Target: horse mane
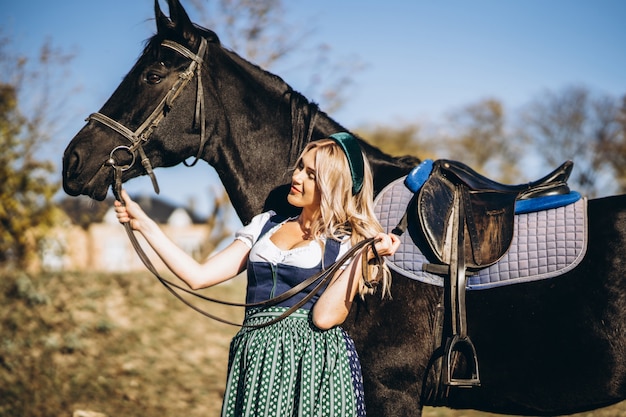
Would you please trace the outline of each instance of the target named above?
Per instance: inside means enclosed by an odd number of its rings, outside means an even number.
[[[311,101],[301,93],[295,90],[279,76],[268,71],[242,57],[237,53],[222,46],[221,49],[233,64],[241,68],[253,81],[267,87],[275,95],[289,101],[292,115],[293,142],[300,141],[300,146],[293,148],[296,156],[310,140],[320,139],[338,131],[349,131],[320,109],[317,103]],[[393,157],[372,146],[363,141],[362,145],[367,154],[373,154],[377,157],[404,167],[412,168],[421,162],[419,158],[409,155]],[[317,125],[312,127],[311,123]]]
[[[222,52],[232,61],[233,65],[243,69],[243,73],[253,81],[266,87],[277,97],[283,97],[293,92],[299,94],[302,98],[308,102],[309,100],[296,91],[285,81],[279,76],[266,70],[242,57],[237,53],[221,45]]]
[[[213,54],[214,58],[223,60],[252,85],[262,86],[265,99],[275,100],[290,116],[290,131],[283,132],[290,135],[289,141],[288,166],[293,166],[299,154],[310,141],[321,139],[339,131],[349,131],[320,109],[318,105],[293,88],[279,76],[270,72],[242,57],[237,53],[225,47],[215,32],[194,24],[194,38],[205,37],[209,43],[209,54]],[[374,172],[375,182],[374,186],[376,194],[393,180],[407,173],[420,162],[419,158],[410,155],[402,156],[392,156],[361,139],[361,145],[364,152],[367,156]],[[161,42],[166,39],[172,40],[187,45],[190,39],[182,39],[182,35],[177,34],[175,30],[168,30],[164,33],[157,33],[146,41],[143,54],[150,54],[158,58]],[[210,65],[205,61],[202,65]]]

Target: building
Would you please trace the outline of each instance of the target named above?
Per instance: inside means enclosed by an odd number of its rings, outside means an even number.
[[[142,270],[146,268],[132,246],[125,228],[117,220],[113,206],[113,199],[108,199],[101,203],[82,197],[74,197],[60,201],[60,206],[67,215],[63,225],[56,228],[42,248],[42,267],[46,270],[118,272],[123,273]],[[149,216],[155,220],[169,237],[186,252],[197,259],[205,255],[205,249],[212,232],[205,219],[194,214],[190,209],[179,207],[162,199],[143,196],[133,197],[139,203]],[[166,269],[164,265],[139,234],[137,234],[138,241],[157,269],[161,270]]]

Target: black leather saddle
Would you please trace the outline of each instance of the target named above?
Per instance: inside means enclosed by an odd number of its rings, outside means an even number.
[[[465,295],[467,274],[493,265],[507,253],[513,239],[515,207],[516,201],[538,197],[570,193],[567,181],[573,168],[573,162],[568,161],[552,172],[539,180],[519,185],[507,185],[491,180],[458,161],[438,160],[433,163],[429,176],[416,193],[414,203],[407,206],[418,212],[407,212],[398,226],[394,229],[394,233],[401,234],[406,230],[409,216],[416,216],[424,242],[430,250],[433,263],[424,265],[425,270],[449,278],[447,282],[449,306],[443,307],[450,312],[451,322],[450,336],[447,340],[443,355],[442,378],[445,385],[470,387],[480,385],[480,380],[476,350],[467,332]],[[464,377],[454,377],[453,372],[460,355],[465,357],[468,371]]]
[[[505,254],[510,246],[513,235],[515,204],[517,200],[526,199],[549,195],[566,194],[570,192],[567,181],[574,165],[570,160],[546,176],[536,181],[519,185],[505,185],[489,179],[479,174],[461,162],[445,160],[434,161],[431,175],[422,187],[417,197],[417,213],[423,234],[433,253],[442,264],[450,264],[450,249],[451,227],[454,221],[460,221],[465,227],[463,239],[465,246],[465,267],[472,269],[481,269],[494,264]]]

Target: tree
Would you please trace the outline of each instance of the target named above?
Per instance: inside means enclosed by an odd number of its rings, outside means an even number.
[[[500,101],[493,99],[486,99],[468,105],[449,114],[445,126],[435,126],[412,124],[397,127],[379,126],[374,128],[362,129],[358,132],[370,143],[388,153],[399,156],[408,154],[423,159],[434,159],[447,158],[462,161],[478,171],[504,182],[513,182],[517,181],[519,147],[505,127],[504,109]]]
[[[594,95],[585,87],[575,86],[565,88],[558,92],[547,91],[543,96],[539,97],[531,103],[523,114],[521,132],[535,152],[538,159],[548,166],[555,167],[567,159],[574,160],[575,166],[570,181],[574,188],[591,197],[597,196],[602,191],[616,192],[600,186],[602,178],[613,178],[613,174],[603,158],[608,158],[615,167],[620,167],[620,148],[623,144],[623,134],[619,134],[618,114],[616,100],[608,96]],[[623,149],[621,153],[623,159]]]
[[[605,119],[598,126],[595,137],[596,143],[596,154],[594,162],[594,166],[599,167],[609,166],[613,172],[613,176],[616,180],[617,187],[616,191],[622,193],[626,192],[626,96],[623,96],[621,106],[616,106],[613,101],[608,98],[598,102],[596,113]]]
[[[42,77],[40,72],[47,74],[50,65],[54,65],[57,59],[63,63],[68,58],[58,54],[46,43],[42,48],[39,56],[37,69],[30,69],[28,59],[14,56],[8,52],[9,40],[3,37],[0,41],[0,64],[2,71],[0,82],[0,146],[2,150],[0,154],[0,236],[0,265],[12,264],[22,268],[32,267],[38,246],[45,235],[45,228],[54,224],[56,210],[51,200],[60,186],[51,180],[51,175],[54,171],[54,166],[50,160],[40,158],[41,148],[49,139],[54,130],[52,121],[48,119],[47,112],[51,107],[47,94],[49,90],[46,84],[50,77]],[[24,93],[25,80],[29,80],[29,92],[33,95],[37,92],[35,104],[27,113],[23,109],[21,97]]]
[[[402,156],[409,155],[414,156],[422,160],[435,158],[435,143],[428,140],[421,133],[421,127],[416,124],[408,124],[400,126],[380,126],[357,129],[357,133],[362,137],[370,144],[379,148],[385,152],[395,156]]]
[[[25,118],[20,115],[17,106],[17,94],[12,85],[0,84],[0,146],[3,151],[0,155],[0,219],[0,264],[12,261],[23,268],[29,264],[36,250],[37,242],[42,236],[39,230],[42,226],[51,226],[53,217],[53,207],[51,200],[59,185],[49,183],[50,174],[54,171],[51,162],[37,160],[34,151],[37,136],[33,134]]]
[[[515,182],[518,177],[519,145],[506,130],[505,108],[500,101],[493,98],[488,98],[468,105],[449,114],[448,119],[448,126],[439,142],[451,159],[456,159],[465,163],[481,173],[508,183]]]

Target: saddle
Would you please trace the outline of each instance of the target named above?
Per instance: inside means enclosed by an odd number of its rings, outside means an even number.
[[[443,276],[446,280],[451,318],[451,336],[447,339],[443,359],[443,383],[453,386],[480,386],[480,380],[476,350],[467,332],[465,295],[467,275],[493,265],[505,255],[511,244],[514,233],[514,218],[517,202],[540,197],[561,195],[570,193],[567,181],[573,167],[573,161],[568,161],[543,178],[526,184],[514,185],[501,184],[480,174],[461,162],[446,160],[439,160],[421,165],[408,174],[405,184],[415,193],[415,203],[408,206],[417,212],[407,212],[393,232],[400,236],[406,230],[409,216],[417,216],[421,234],[433,263],[423,265],[426,271]],[[465,357],[469,366],[468,377],[453,377],[454,364],[460,354]]]
[[[567,181],[574,164],[569,160],[546,176],[534,182],[518,185],[505,185],[489,179],[479,174],[461,162],[445,160],[439,160],[433,163],[431,174],[419,192],[417,200],[417,214],[426,240],[437,259],[444,264],[451,264],[451,252],[449,243],[454,222],[459,221],[459,230],[466,229],[462,237],[465,267],[472,269],[481,269],[494,264],[506,253],[513,237],[513,230],[516,201],[551,195],[566,194],[570,192]]]

